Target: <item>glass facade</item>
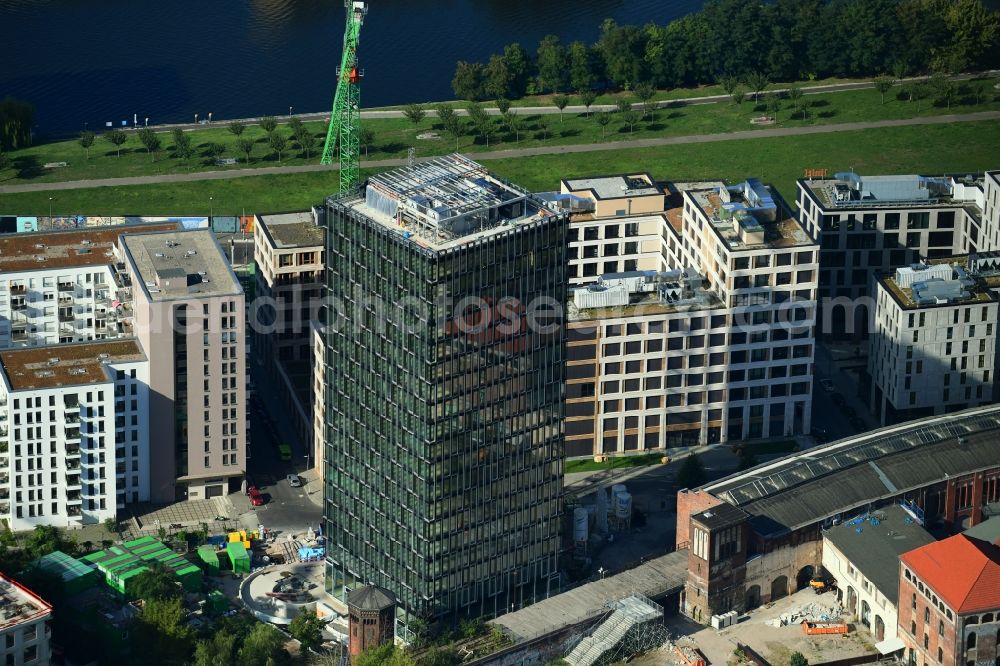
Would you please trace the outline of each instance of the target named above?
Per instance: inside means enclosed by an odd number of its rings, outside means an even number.
[[[328,202],[328,317],[326,333],[326,524],[329,589],[339,598],[355,586],[372,583],[393,591],[406,615],[427,619],[460,614],[495,615],[546,596],[557,589],[563,444],[562,413],[565,343],[560,311],[566,295],[566,216],[534,217],[443,248],[415,242],[398,230],[356,212],[342,199]]]

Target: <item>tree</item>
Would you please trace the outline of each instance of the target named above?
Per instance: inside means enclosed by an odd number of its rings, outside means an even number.
[[[507,124],[511,131],[515,133],[515,140],[519,145],[519,135],[524,130],[525,122],[523,117],[511,111],[507,116]]]
[[[800,652],[796,651],[791,654],[789,660],[789,666],[808,666],[809,663],[805,656]]]
[[[569,66],[569,84],[571,89],[581,92],[592,88],[596,80],[596,76],[591,52],[587,45],[579,40],[570,44],[567,55]]]
[[[145,600],[136,625],[130,636],[133,641],[133,654],[147,654],[156,655],[156,662],[162,664],[189,664],[193,645],[193,636],[191,630],[186,623],[186,614],[180,598]]]
[[[90,149],[93,145],[95,141],[95,133],[91,131],[87,130],[80,133],[78,140],[79,145],[86,150],[87,160],[89,160]]]
[[[526,93],[531,76],[532,63],[530,55],[520,43],[515,42],[506,46],[504,50],[503,58],[509,78],[509,92],[515,98],[522,98]]]
[[[226,148],[224,144],[217,142],[210,142],[206,148],[207,155],[210,157],[213,163],[219,160],[225,152]]]
[[[418,126],[423,121],[426,116],[426,110],[421,106],[417,104],[410,104],[404,107],[403,112],[405,118],[411,122],[414,126]]]
[[[133,597],[147,601],[154,599],[171,599],[181,597],[181,592],[174,572],[159,561],[154,561],[147,569],[136,576],[129,586],[129,592]]]
[[[61,551],[73,556],[77,549],[75,541],[65,539],[58,529],[50,525],[40,526],[35,527],[24,540],[23,547],[24,552],[30,560],[35,560],[56,551]]]
[[[632,103],[627,97],[623,96],[618,98],[617,98],[615,103],[617,112],[622,113],[632,109]]]
[[[642,106],[644,118],[651,113],[652,108],[655,108],[655,104],[653,104],[653,98],[655,97],[656,91],[654,87],[647,83],[642,83],[635,87],[634,91]]]
[[[569,96],[562,94],[558,94],[553,97],[552,100],[553,105],[559,110],[560,118],[560,122],[562,122],[564,109],[568,106],[569,102]]]
[[[277,120],[272,116],[268,115],[260,118],[259,124],[261,128],[266,132],[264,133],[270,134],[276,130],[277,126]]]
[[[908,72],[908,65],[902,60],[894,62],[892,67],[893,71],[892,75],[895,83],[902,84]]]
[[[368,157],[369,147],[375,142],[375,132],[370,126],[366,125],[361,128],[360,136],[359,137],[361,145],[364,146],[366,160]]]
[[[774,93],[766,96],[765,101],[766,110],[773,120],[777,121],[777,114],[781,107],[779,94]]]
[[[647,69],[645,60],[646,40],[646,33],[635,26],[619,25],[612,19],[606,19],[602,25],[602,33],[596,45],[596,50],[600,53],[607,78],[621,89],[628,89],[647,79]]]
[[[304,649],[309,650],[317,647],[323,642],[322,633],[324,625],[323,621],[312,612],[302,612],[293,619],[289,626],[289,633],[301,643]]]
[[[377,647],[371,648],[361,653],[353,662],[353,666],[415,666],[413,660],[401,649],[390,642]]]
[[[690,455],[685,460],[678,471],[677,480],[678,486],[681,488],[693,489],[703,485],[707,480],[707,475],[698,455]]]
[[[462,664],[462,660],[455,648],[449,647],[434,647],[422,656],[420,660],[420,666],[458,666]]]
[[[458,150],[458,143],[460,138],[466,134],[466,124],[453,112],[446,122],[445,126],[445,130],[455,141],[455,149]]]
[[[543,140],[547,139],[549,130],[548,125],[548,121],[543,117],[539,117],[536,123],[536,127],[542,133]]]
[[[287,136],[281,132],[273,131],[268,134],[268,145],[277,154],[280,164],[282,157],[282,152],[286,149],[288,142]]]
[[[957,94],[957,89],[955,83],[943,74],[937,73],[930,78],[929,84],[930,90],[936,104],[945,104],[949,110]]]
[[[225,630],[216,630],[209,638],[197,641],[194,658],[194,666],[216,666],[233,662],[236,637]]]
[[[508,69],[506,59],[501,55],[493,54],[483,71],[484,91],[486,96],[494,98],[505,97],[511,95],[512,83],[512,77],[511,73]]]
[[[238,151],[244,154],[246,159],[246,163],[250,164],[251,155],[254,149],[256,143],[253,139],[246,137],[238,137],[235,144]]]
[[[244,639],[238,654],[238,662],[243,666],[270,666],[284,661],[287,654],[284,650],[284,639],[278,631],[270,625],[262,623],[256,623]]]
[[[562,45],[558,36],[552,35],[546,35],[540,42],[536,54],[539,84],[541,89],[556,92],[564,90],[568,79],[567,75],[568,57],[566,50]]]
[[[157,133],[150,128],[144,127],[138,131],[139,140],[146,149],[151,158],[155,161],[155,153],[161,148],[161,141]]]
[[[451,120],[456,117],[456,112],[450,105],[444,104],[439,104],[435,106],[436,115],[445,129]]]
[[[297,140],[301,134],[307,131],[303,122],[299,117],[293,116],[288,120],[287,126],[291,133],[291,136]]]
[[[12,161],[10,157],[4,152],[0,152],[0,171],[7,169],[11,165]]]
[[[496,107],[502,116],[506,117],[511,108],[511,101],[503,97],[499,97],[495,103]]]
[[[912,83],[909,87],[909,101],[917,101],[917,107],[916,112],[919,114],[921,107],[921,101],[927,97],[929,92],[929,83],[923,80],[919,80]]]
[[[947,4],[945,12],[945,26],[950,37],[948,47],[939,50],[949,54],[964,67],[970,65],[981,66],[994,61],[1000,41],[1000,17],[996,11],[990,9],[980,0],[956,0]]]
[[[754,99],[755,103],[759,101],[760,94],[766,89],[770,82],[769,78],[765,73],[758,71],[752,71],[746,78],[747,84],[754,93]]]
[[[472,101],[480,99],[484,96],[484,67],[479,63],[472,63],[464,61],[458,61],[452,81],[452,90],[458,98]],[[418,123],[411,118],[411,122]]]
[[[316,149],[316,137],[312,133],[307,131],[297,138],[297,142],[301,150],[305,153],[306,159],[310,159],[311,153]]]
[[[717,77],[717,81],[725,93],[731,97],[740,84],[741,83],[739,77],[727,74]]]
[[[639,113],[632,109],[630,109],[621,114],[621,116],[623,123],[629,126],[630,135],[634,130],[634,125],[638,122],[639,118]]]
[[[602,130],[602,140],[606,138],[606,129],[607,125],[611,122],[611,113],[602,111],[597,113],[595,117],[596,117],[597,123],[601,126]]]
[[[238,138],[242,135],[246,128],[246,126],[243,122],[234,120],[228,124],[228,130],[233,136]]]
[[[880,93],[881,99],[881,103],[885,104],[885,94],[891,90],[894,84],[893,78],[886,75],[878,75],[873,80],[873,87]]]
[[[802,119],[805,120],[805,113],[806,105],[803,98],[804,93],[801,86],[793,85],[788,88],[787,95],[792,103],[793,109],[802,111]]]
[[[733,101],[737,106],[741,105],[745,98],[746,92],[742,86],[738,86],[730,95]]]
[[[103,135],[107,141],[116,147],[117,155],[120,158],[121,147],[128,142],[128,134],[120,129],[112,129],[111,131],[107,132]]]
[[[495,124],[494,120],[481,106],[477,105],[478,108],[469,108],[469,113],[471,121],[478,135],[484,138],[487,148],[489,145],[489,137],[495,130]]]
[[[581,102],[585,107],[588,118],[590,114],[590,108],[597,99],[597,95],[592,89],[587,89],[580,92]]]
[[[31,145],[31,131],[35,124],[35,109],[30,103],[10,97],[6,97],[0,103],[0,152],[10,151]]]
[[[172,131],[172,135],[174,146],[174,152],[176,156],[182,159],[188,159],[194,152],[191,136],[178,126]]]

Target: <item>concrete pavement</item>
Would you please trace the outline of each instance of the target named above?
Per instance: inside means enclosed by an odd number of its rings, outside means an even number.
[[[1000,111],[984,111],[980,112],[877,121],[843,123],[803,127],[783,127],[720,133],[653,138],[624,141],[537,147],[474,153],[466,153],[471,159],[480,161],[560,154],[569,154],[739,140],[824,134],[893,127],[947,124],[1000,119]],[[337,171],[338,165],[313,165],[305,165],[252,168],[179,174],[163,174],[159,175],[0,186],[0,194],[27,192],[84,189],[96,187],[126,186],[227,179],[255,176]],[[367,169],[391,168],[407,164],[407,158],[363,161],[361,167]],[[415,160],[419,162],[434,159],[434,155]]]

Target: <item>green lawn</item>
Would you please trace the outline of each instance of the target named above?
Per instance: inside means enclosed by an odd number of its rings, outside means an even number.
[[[574,460],[567,460],[564,465],[564,473],[571,473],[630,468],[660,464],[663,453],[650,454],[610,457],[606,462],[596,462],[592,459]]]
[[[593,115],[577,114],[523,116],[525,128],[517,135],[506,129],[490,137],[489,146],[482,137],[467,135],[455,140],[446,136],[434,118],[428,118],[417,128],[404,119],[367,120],[364,124],[374,130],[375,140],[362,159],[403,158],[412,145],[418,156],[438,155],[454,151],[482,152],[519,147],[550,146],[607,142],[632,139],[693,135],[756,129],[749,121],[764,112],[764,108],[747,101],[739,106],[729,103],[673,107],[657,111],[654,116],[629,127],[614,113],[610,124],[602,130]],[[222,124],[192,132],[198,156],[185,161],[172,157],[173,141],[169,132],[160,135],[165,147],[153,161],[133,135],[119,159],[112,145],[99,138],[88,158],[75,140],[44,144],[12,152],[13,167],[0,173],[0,184],[95,179],[245,168],[243,155],[235,153],[234,138]],[[889,119],[1000,109],[1000,96],[992,87],[993,79],[962,83],[963,93],[950,108],[900,100],[891,92],[883,105],[876,91],[866,90],[808,96],[811,105],[806,119],[793,117],[787,99],[777,115],[780,126],[791,127]],[[258,140],[249,167],[276,166],[280,162],[267,146],[264,131],[256,126],[247,128],[245,134]],[[206,147],[213,142],[227,146],[226,156],[239,158],[240,164],[219,168],[205,154]],[[289,165],[317,163],[315,152],[308,158],[295,147],[284,151],[281,164]],[[321,140],[325,135],[325,127],[319,122],[306,124]],[[417,139],[417,134],[438,131],[439,138]],[[44,163],[67,162],[67,167],[45,169]]]
[[[485,164],[499,175],[534,191],[558,189],[559,179],[606,173],[620,173],[640,168],[663,180],[725,179],[734,181],[756,175],[774,184],[787,200],[795,200],[795,182],[806,168],[829,168],[831,172],[850,169],[870,174],[980,171],[997,167],[996,146],[1000,145],[1000,122],[984,121],[939,125],[899,127],[793,137],[757,139],[509,159],[485,160]],[[336,171],[144,186],[118,187],[0,195],[0,213],[48,215],[50,195],[55,214],[130,215],[207,215],[211,198],[217,215],[302,209],[321,201],[339,187]]]

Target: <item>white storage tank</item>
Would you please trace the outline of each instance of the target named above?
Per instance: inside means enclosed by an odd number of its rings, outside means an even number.
[[[615,495],[615,515],[620,520],[626,520],[631,517],[632,507],[632,496],[626,491],[621,491]]]
[[[574,510],[573,531],[574,542],[578,544],[587,542],[588,538],[589,514],[586,508],[579,507]]]

